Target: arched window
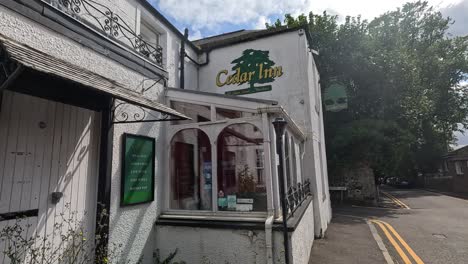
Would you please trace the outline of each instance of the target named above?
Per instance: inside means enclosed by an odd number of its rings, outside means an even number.
[[[263,136],[261,131],[255,125],[243,123],[241,124],[234,124],[227,127],[220,133],[217,141],[218,169],[217,181],[218,189],[218,210],[227,211],[265,211],[267,207],[267,197],[264,183],[263,166]]]
[[[171,157],[170,162],[171,186],[170,209],[193,210],[212,210],[212,166],[211,145],[208,137],[204,132],[199,129],[185,129],[175,134],[171,141]]]

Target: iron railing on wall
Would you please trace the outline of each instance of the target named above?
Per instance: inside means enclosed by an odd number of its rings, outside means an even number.
[[[297,183],[297,185],[293,186],[291,186],[288,190],[286,200],[286,204],[287,208],[288,216],[289,217],[293,216],[296,209],[300,207],[305,200],[306,200],[308,196],[312,195],[310,187],[310,180],[307,180],[303,183]]]
[[[161,46],[149,42],[143,39],[142,36],[136,33],[129,24],[124,21],[120,16],[104,5],[91,0],[43,0],[64,13],[102,32],[111,39],[116,40],[125,45],[128,46],[138,53],[144,56],[161,67],[163,63],[163,50]]]

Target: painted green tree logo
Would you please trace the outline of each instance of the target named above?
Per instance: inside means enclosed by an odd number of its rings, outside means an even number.
[[[227,70],[223,70],[218,73],[216,81],[217,86],[221,87],[225,85],[231,85],[236,84],[239,86],[248,83],[250,88],[226,92],[226,94],[233,95],[237,95],[255,93],[269,91],[272,89],[271,85],[263,86],[255,86],[255,84],[262,84],[274,82],[276,78],[283,75],[283,71],[281,66],[275,66],[275,62],[269,59],[269,51],[256,50],[252,49],[243,50],[242,56],[232,61],[231,64],[235,64],[231,69],[235,72],[229,76]]]

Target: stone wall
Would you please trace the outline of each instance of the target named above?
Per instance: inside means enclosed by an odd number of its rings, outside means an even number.
[[[347,188],[346,195],[346,199],[352,201],[368,204],[376,204],[378,198],[376,189],[374,171],[369,167],[364,165],[357,168],[351,169],[343,169],[336,175],[331,179],[340,179],[341,185]]]

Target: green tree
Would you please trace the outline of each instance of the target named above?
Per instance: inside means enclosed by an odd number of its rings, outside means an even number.
[[[351,166],[356,163],[367,164],[377,172],[387,175],[412,176],[417,171],[429,171],[434,170],[435,161],[445,152],[454,139],[453,134],[459,127],[468,128],[468,98],[467,89],[461,83],[467,79],[468,67],[468,36],[460,37],[450,37],[447,31],[453,21],[436,11],[425,2],[406,3],[402,8],[384,14],[369,22],[358,17],[346,17],[343,23],[338,23],[338,17],[324,13],[319,15],[311,12],[308,16],[301,15],[296,19],[287,14],[284,21],[286,26],[296,26],[307,25],[311,35],[312,47],[321,54],[315,58],[321,73],[321,85],[324,90],[332,79],[336,78],[347,86],[348,102],[348,109],[339,113],[325,112],[326,142],[330,169]],[[267,25],[267,28],[282,26],[278,21],[273,25]]]
[[[251,88],[253,89],[255,83],[268,83],[274,81],[274,77],[260,78],[260,74],[264,74],[259,71],[260,67],[260,64],[263,64],[262,69],[265,70],[272,69],[270,68],[276,64],[269,59],[269,51],[256,50],[252,49],[248,49],[244,50],[242,56],[232,61],[231,64],[235,64],[232,68],[235,72],[238,68],[241,73],[255,72],[255,73],[250,80],[240,80],[238,85],[241,85],[247,82],[249,82]]]

